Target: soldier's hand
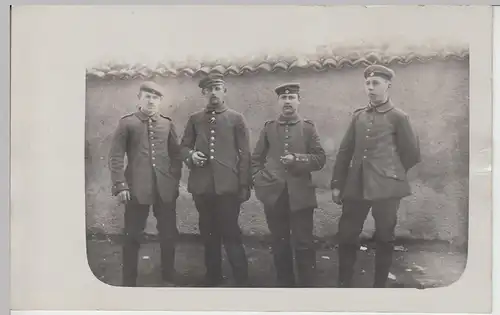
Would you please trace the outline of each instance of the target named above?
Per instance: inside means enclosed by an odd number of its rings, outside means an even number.
[[[203,153],[199,151],[197,151],[193,153],[192,156],[193,163],[197,166],[202,167],[204,166],[207,160],[207,159]]]
[[[337,204],[337,205],[341,205],[342,203],[340,196],[340,190],[338,189],[333,189],[332,196],[332,198],[333,202]]]
[[[291,154],[287,154],[287,155],[281,157],[281,162],[286,165],[292,164],[295,160],[295,156]]]
[[[118,193],[118,200],[122,203],[126,204],[131,198],[130,199],[130,194],[129,190],[123,190]]]
[[[241,203],[245,202],[249,200],[251,195],[251,191],[250,189],[246,187],[241,187],[243,188],[240,188],[239,196],[239,200]]]

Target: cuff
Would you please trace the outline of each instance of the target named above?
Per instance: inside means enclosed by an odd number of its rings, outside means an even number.
[[[127,184],[128,183],[122,182],[118,182],[120,183],[115,183],[112,187],[112,193],[113,195],[117,195],[120,191],[126,190],[130,189],[129,188]]]
[[[302,163],[308,163],[310,162],[310,158],[308,154],[297,154],[295,153],[293,154],[295,158],[295,162]]]

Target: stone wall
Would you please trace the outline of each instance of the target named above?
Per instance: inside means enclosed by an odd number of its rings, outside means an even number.
[[[392,96],[394,103],[409,114],[421,139],[423,162],[409,173],[414,194],[402,202],[397,230],[397,235],[411,238],[445,240],[462,243],[467,241],[468,195],[468,155],[469,65],[467,58],[461,60],[437,60],[415,61],[408,64],[391,64],[397,75],[392,88]],[[265,121],[276,116],[276,97],[273,90],[278,84],[289,81],[299,81],[302,87],[300,111],[301,115],[315,122],[319,131],[322,143],[328,155],[327,164],[323,170],[314,174],[314,180],[319,187],[318,192],[320,207],[316,213],[316,236],[332,236],[336,231],[340,208],[331,202],[328,187],[335,155],[352,113],[357,108],[366,105],[366,97],[363,91],[362,67],[351,66],[321,70],[295,68],[290,71],[261,71],[239,75],[230,75],[226,77],[228,90],[227,101],[229,106],[245,114],[251,130],[251,142],[253,146]],[[105,79],[88,76],[86,105],[87,185],[87,228],[89,232],[113,234],[121,232],[123,210],[110,195],[110,179],[107,164],[107,157],[112,133],[120,117],[134,110],[138,86],[142,79]],[[181,75],[173,77],[160,77],[155,80],[164,86],[169,94],[161,110],[172,117],[181,135],[189,114],[204,106],[198,85],[198,76]],[[260,203],[253,198],[244,205],[240,222],[245,234],[264,234],[268,233]],[[190,196],[182,190],[178,205],[178,221],[181,232],[197,234],[197,214]],[[151,233],[156,233],[155,220],[151,217],[146,230]],[[365,233],[373,233],[373,221],[370,217],[365,226]],[[182,180],[184,184],[187,178],[185,168]]]

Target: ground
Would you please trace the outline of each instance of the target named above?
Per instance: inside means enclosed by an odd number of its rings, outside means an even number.
[[[425,243],[419,243],[399,244],[395,247],[396,251],[388,285],[394,287],[417,288],[426,288],[448,286],[459,279],[466,265],[466,253],[462,251],[452,251],[449,246],[437,242]],[[90,267],[96,277],[105,283],[112,285],[120,285],[121,277],[121,247],[119,239],[106,238],[101,239],[88,238],[88,259]],[[195,286],[202,278],[204,270],[203,263],[203,248],[197,236],[183,236],[178,244],[176,259],[176,268],[179,275],[179,286]],[[246,237],[245,244],[250,265],[249,272],[252,287],[274,287],[274,270],[269,243],[265,240]],[[142,244],[139,256],[139,271],[138,286],[155,286],[160,278],[159,244],[154,240],[147,240]],[[317,279],[317,287],[336,287],[337,268],[336,245],[326,242],[318,242],[317,267],[319,275]],[[368,243],[360,245],[354,281],[357,287],[370,287],[373,279],[373,266],[375,249],[372,244]],[[231,286],[231,270],[224,256],[223,265],[225,275],[228,279],[227,286]]]

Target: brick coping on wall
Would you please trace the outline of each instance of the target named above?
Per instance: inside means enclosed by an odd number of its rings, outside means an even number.
[[[366,66],[372,64],[400,64],[405,65],[414,62],[424,62],[432,60],[447,60],[451,59],[464,60],[469,57],[469,49],[463,45],[421,46],[407,46],[403,48],[392,49],[388,44],[368,47],[356,47],[352,46],[327,48],[323,47],[318,48],[316,54],[304,55],[277,55],[273,56],[267,55],[253,56],[231,60],[183,61],[160,63],[154,67],[143,64],[128,64],[112,63],[87,69],[87,79],[107,80],[148,79],[155,77],[178,77],[182,76],[193,77],[199,75],[205,75],[209,73],[218,73],[236,76],[253,73],[282,71],[286,72],[297,69],[308,69],[316,71],[323,71],[331,69],[339,69],[350,67]]]

